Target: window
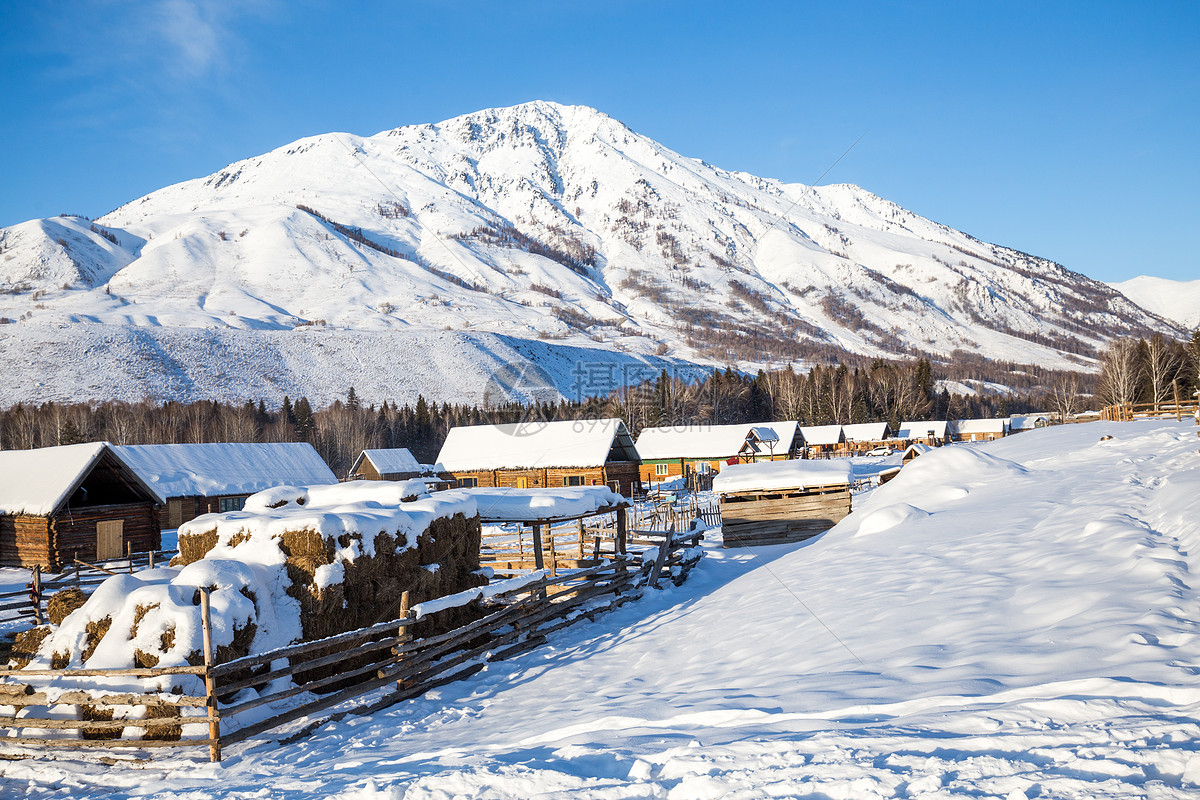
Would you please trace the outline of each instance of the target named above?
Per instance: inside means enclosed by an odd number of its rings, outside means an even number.
[[[219,509],[220,513],[225,513],[235,511],[239,511],[244,508],[245,498],[241,497],[224,497],[219,499]]]
[[[478,477],[461,477],[457,479],[459,488],[476,488],[478,485]]]
[[[655,472],[656,476],[668,476],[669,466],[667,463],[660,463],[655,465]]]
[[[564,477],[564,486],[585,486],[585,480],[583,475],[568,475]]]

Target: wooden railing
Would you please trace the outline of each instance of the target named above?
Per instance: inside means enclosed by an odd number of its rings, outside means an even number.
[[[1180,421],[1186,418],[1195,418],[1200,422],[1200,401],[1179,400],[1154,403],[1142,403],[1138,404],[1128,403],[1114,405],[1106,407],[1101,411],[1100,419],[1107,421],[1130,421],[1135,419],[1158,418],[1174,418]]]
[[[55,748],[104,747],[125,748],[208,747],[210,760],[220,761],[223,748],[302,718],[314,719],[302,734],[328,719],[320,714],[343,705],[333,717],[369,713],[473,673],[486,665],[539,645],[549,633],[637,598],[646,586],[659,587],[665,579],[680,585],[701,558],[702,525],[682,533],[630,531],[629,551],[583,569],[542,570],[485,587],[412,605],[404,593],[400,618],[323,639],[216,663],[211,640],[208,592],[201,589],[201,619],[204,632],[203,666],[141,669],[0,669],[0,706],[12,707],[14,713],[0,716],[0,745],[45,751]],[[110,679],[144,683],[175,675],[194,675],[203,682],[204,695],[162,694],[149,690],[112,692]],[[479,618],[446,632],[416,639],[413,627],[453,608],[473,607]],[[55,706],[55,719],[21,716],[25,709]],[[94,686],[62,690],[62,679],[92,678]],[[75,707],[73,718],[63,718],[63,707]],[[369,693],[376,693],[357,705],[352,701]],[[254,688],[258,693],[248,698],[241,690]],[[122,738],[130,728],[140,739]],[[54,678],[53,689],[39,679]]]
[[[102,566],[75,559],[70,567],[56,574],[46,575],[38,565],[31,570],[31,582],[24,588],[0,593],[0,621],[6,621],[21,617],[32,617],[35,624],[41,624],[45,614],[45,603],[54,593],[67,588],[79,588],[87,595],[99,584],[118,571],[134,572],[140,560],[146,568],[167,564],[178,551],[168,550],[136,553],[129,549],[125,558],[107,562]]]

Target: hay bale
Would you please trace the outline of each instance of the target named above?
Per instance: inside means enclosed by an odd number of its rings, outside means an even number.
[[[112,621],[112,616],[106,616],[103,618],[89,622],[85,625],[86,637],[85,647],[81,655],[81,661],[86,662],[91,656],[111,627]]]
[[[217,533],[214,529],[200,534],[179,534],[178,539],[178,555],[170,561],[171,566],[188,565],[201,559],[216,546],[218,539]]]
[[[39,626],[23,631],[16,635],[9,663],[10,667],[20,669],[28,665],[36,655],[42,643],[50,634],[53,630],[48,626]]]
[[[123,729],[118,727],[110,728],[102,728],[85,726],[80,729],[80,735],[81,739],[100,740],[116,739],[121,737]],[[113,721],[113,707],[101,707],[84,704],[81,708],[81,718],[86,721]]]
[[[161,741],[179,741],[182,737],[182,720],[178,725],[156,726],[145,729],[142,740]],[[164,705],[150,705],[146,707],[145,719],[180,719],[180,708]]]
[[[86,596],[80,588],[72,587],[57,592],[51,596],[47,602],[47,616],[52,626],[59,626],[67,616],[86,602]]]

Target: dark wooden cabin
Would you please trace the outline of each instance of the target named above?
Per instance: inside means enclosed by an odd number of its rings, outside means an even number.
[[[537,488],[596,485],[609,487],[623,495],[630,496],[638,485],[639,456],[631,436],[620,419],[576,420],[457,427],[450,430],[437,460],[461,487],[494,487]]]
[[[0,565],[30,567],[37,565],[56,571],[78,559],[93,563],[124,557],[129,547],[137,553],[161,548],[159,497],[117,454],[108,443],[89,443],[31,450],[0,451]]]

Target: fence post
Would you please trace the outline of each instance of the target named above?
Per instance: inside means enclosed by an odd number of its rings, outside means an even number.
[[[126,547],[128,562],[128,571],[131,575],[134,571],[134,563],[132,547],[132,542],[127,540],[126,543]]]
[[[545,568],[541,535],[541,525],[536,523],[532,525],[534,553],[535,568],[540,570]]]
[[[616,515],[617,528],[616,535],[616,550],[618,555],[625,555],[627,552],[627,524],[626,507],[617,508]]]
[[[41,569],[40,564],[35,564],[33,568],[30,587],[31,589],[31,598],[33,601],[34,621],[36,626],[42,625],[41,604]]]
[[[1177,421],[1182,422],[1182,410],[1179,397],[1177,378],[1172,383],[1173,393],[1177,417]]]
[[[153,549],[148,552],[148,569],[153,570],[155,565],[154,562],[155,553]]]
[[[220,726],[215,677],[212,672],[214,658],[213,653],[209,590],[201,587],[200,592],[203,640],[204,676],[205,682],[207,715],[209,724],[210,752],[210,762],[221,762]]]
[[[400,619],[408,619],[411,613],[410,600],[410,592],[406,590],[402,592],[400,602]],[[411,641],[414,637],[409,631],[407,626],[400,626],[398,631],[397,640],[397,647],[405,644]],[[413,686],[413,680],[409,678],[400,677],[396,684],[397,690],[404,690]],[[404,654],[397,657],[397,666],[406,659]]]
[[[552,524],[547,524],[546,529],[548,534],[549,544],[550,566],[550,573],[553,577],[557,575],[557,552],[553,528]]]

